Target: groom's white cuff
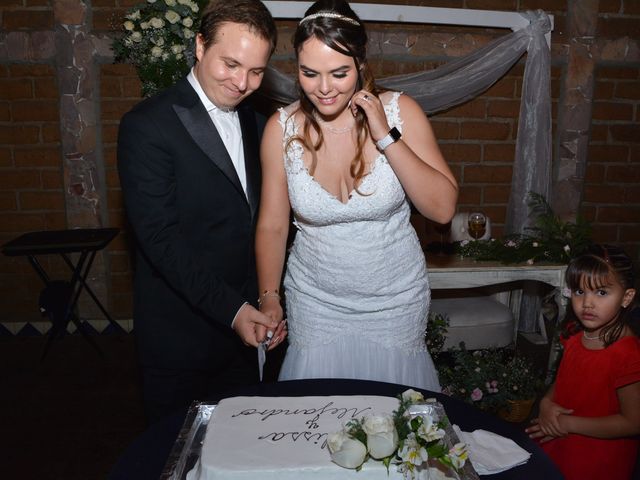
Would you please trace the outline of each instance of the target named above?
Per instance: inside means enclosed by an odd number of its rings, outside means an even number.
[[[244,306],[248,304],[248,302],[244,302],[238,310],[235,315],[231,323],[231,327],[232,329],[234,328],[234,324],[237,318],[239,313],[242,309]]]

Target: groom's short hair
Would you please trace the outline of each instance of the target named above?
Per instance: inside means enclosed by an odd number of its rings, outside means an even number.
[[[205,49],[215,42],[217,33],[221,25],[227,22],[241,24],[248,26],[251,32],[268,41],[270,45],[270,56],[275,49],[277,40],[277,31],[274,20],[266,6],[259,0],[212,0],[205,8],[202,15],[199,33],[204,43]]]

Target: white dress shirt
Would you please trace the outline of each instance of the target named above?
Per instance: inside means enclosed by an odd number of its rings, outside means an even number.
[[[246,196],[247,187],[244,152],[243,148],[241,128],[237,111],[233,110],[224,110],[217,107],[206,95],[194,74],[192,69],[187,78],[205,107],[217,130],[230,156],[243,189]]]
[[[226,111],[219,108],[212,102],[204,92],[199,82],[195,76],[193,67],[187,77],[191,85],[194,89],[210,116],[230,156],[246,197],[247,189],[246,172],[241,129],[237,110]],[[247,303],[246,301],[238,310],[232,321],[231,326],[233,328],[239,313]]]

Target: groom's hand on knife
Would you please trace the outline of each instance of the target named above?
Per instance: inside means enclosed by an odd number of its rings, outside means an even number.
[[[283,322],[278,322],[270,317],[262,313],[249,304],[244,304],[238,312],[232,324],[232,328],[240,337],[245,344],[250,346],[257,347],[259,343],[265,340],[267,335],[267,331],[273,332],[273,336],[269,346],[270,349],[282,341],[286,333]]]
[[[278,326],[275,331],[270,330],[272,334],[271,338],[268,344],[268,350],[271,350],[280,344],[286,337],[288,332],[287,333],[286,319],[283,318],[283,309],[280,302],[281,301],[279,295],[265,296],[261,297],[260,308],[260,312],[261,312],[277,322]],[[260,330],[264,327],[258,326],[258,338],[259,338],[266,333],[266,329]]]

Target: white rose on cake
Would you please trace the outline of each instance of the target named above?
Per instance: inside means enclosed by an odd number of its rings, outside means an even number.
[[[408,389],[403,392],[401,396],[402,400],[411,404],[413,404],[420,403],[424,401],[424,397],[421,393],[416,391],[412,389]]]
[[[380,459],[393,455],[398,445],[398,436],[392,416],[388,414],[386,415],[371,415],[365,418],[362,426],[364,431],[367,435],[367,447],[370,456],[375,459]]]
[[[342,430],[328,436],[327,443],[331,456],[332,461],[343,468],[355,469],[361,466],[364,462],[367,454],[367,450],[364,444],[359,441],[352,438],[348,435],[346,431]]]

